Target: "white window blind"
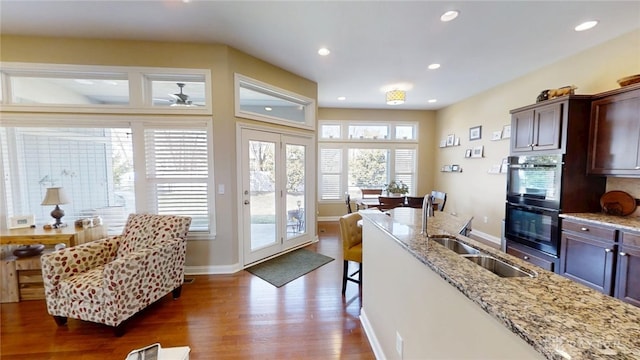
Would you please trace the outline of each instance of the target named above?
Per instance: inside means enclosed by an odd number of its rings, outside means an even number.
[[[414,181],[415,177],[415,172],[417,167],[416,160],[416,149],[396,149],[395,152],[395,177],[394,177],[397,181],[401,181],[409,187],[411,193],[415,193],[415,185]]]
[[[320,151],[320,187],[321,199],[326,200],[332,200],[341,199],[343,191],[342,188],[342,149],[338,148],[321,148]]]
[[[208,183],[209,170],[207,133],[206,129],[145,129],[145,144],[146,176],[149,207],[155,213],[180,215],[192,217],[191,231],[196,230],[204,231],[209,230]]]

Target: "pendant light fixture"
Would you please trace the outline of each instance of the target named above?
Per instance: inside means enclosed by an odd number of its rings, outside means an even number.
[[[386,95],[386,103],[389,105],[399,105],[404,103],[406,99],[406,92],[402,90],[399,90],[395,89],[397,90],[392,90],[387,92]]]

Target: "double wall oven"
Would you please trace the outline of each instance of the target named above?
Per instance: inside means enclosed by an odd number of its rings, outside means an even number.
[[[532,155],[512,156],[508,158],[509,164],[507,178],[507,193],[505,217],[505,238],[542,251],[556,257],[559,255],[560,243],[559,216],[560,212],[563,168],[563,155],[558,154],[550,155]]]

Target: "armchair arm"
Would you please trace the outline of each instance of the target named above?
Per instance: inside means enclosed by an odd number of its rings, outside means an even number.
[[[52,252],[41,256],[42,274],[46,295],[53,295],[59,282],[76,274],[82,273],[94,268],[105,264],[115,258],[120,241],[121,235],[108,238],[102,239]]]

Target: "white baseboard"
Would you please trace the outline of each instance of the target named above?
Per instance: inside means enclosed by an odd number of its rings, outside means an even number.
[[[475,229],[471,229],[471,235],[476,236],[483,239],[484,240],[494,243],[498,245],[501,245],[501,239],[492,235],[485,233]]]
[[[366,334],[375,356],[379,360],[386,360],[386,357],[371,325],[368,319],[364,308],[361,308],[360,320],[365,334]]]
[[[227,265],[199,266],[185,266],[185,275],[202,275],[225,274],[232,274],[242,270],[244,268],[238,263],[235,264]]]
[[[340,217],[341,216],[326,216],[324,217],[318,217],[317,220],[319,222],[338,222]]]

